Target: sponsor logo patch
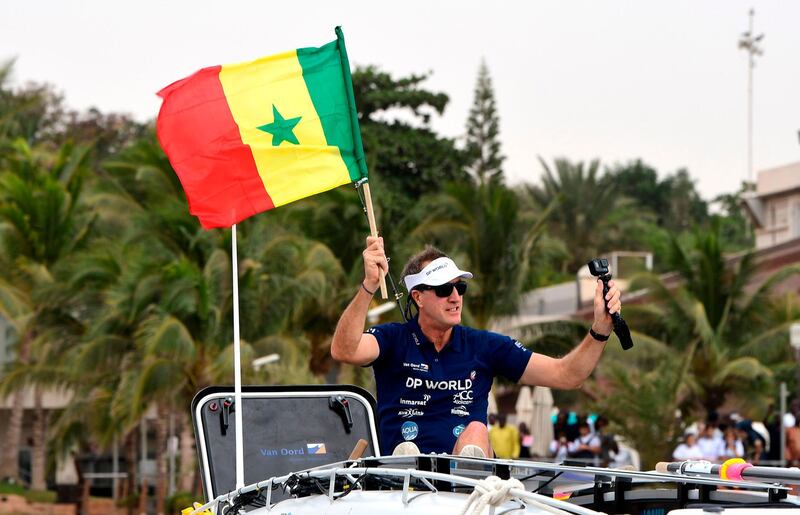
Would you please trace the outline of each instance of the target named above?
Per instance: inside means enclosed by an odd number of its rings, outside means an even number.
[[[409,441],[413,440],[418,436],[419,430],[418,426],[415,422],[407,421],[402,424],[401,428],[401,432],[402,436],[405,441]]]
[[[413,408],[406,408],[398,412],[398,415],[404,418],[411,418],[415,416],[423,416],[424,412],[420,410]]]
[[[470,414],[464,406],[457,406],[451,409],[451,414],[453,414],[462,417],[467,416],[471,415]]]
[[[309,443],[306,445],[308,454],[327,454],[325,443]]]
[[[462,432],[463,432],[465,428],[465,424],[460,424],[456,426],[455,426],[452,431],[454,436],[459,437]]]
[[[472,370],[470,374],[470,379],[474,381],[476,377],[476,371],[474,370]]]
[[[405,384],[406,388],[416,389],[424,385],[426,389],[431,390],[459,391],[470,390],[473,382],[472,379],[454,380],[446,380],[438,381],[427,379],[425,380],[413,377],[407,377]]]
[[[426,406],[427,404],[427,400],[410,400],[401,398],[398,402],[402,405],[419,406]]]
[[[473,390],[467,390],[465,391],[461,391],[453,394],[453,404],[468,405],[473,402]]]
[[[433,273],[437,271],[448,267],[448,263],[446,262],[426,272],[426,276],[430,276]]]
[[[404,362],[403,365],[405,367],[410,368],[417,371],[424,372],[428,372],[429,368],[428,364],[422,363],[412,363]]]

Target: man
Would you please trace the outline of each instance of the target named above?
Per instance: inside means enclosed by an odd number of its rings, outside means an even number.
[[[688,430],[684,435],[684,442],[680,443],[673,452],[673,459],[677,461],[694,460],[698,460],[703,459],[703,452],[697,444],[697,434]]]
[[[717,437],[715,433],[716,428],[711,421],[707,421],[697,440],[697,445],[701,450],[703,455],[703,459],[708,461],[715,462],[718,460],[718,454],[721,447],[724,443],[722,439]]]
[[[533,353],[510,338],[494,333],[460,326],[466,280],[473,277],[471,273],[460,270],[452,260],[431,246],[409,259],[402,275],[411,299],[418,310],[418,315],[406,324],[393,323],[377,326],[364,333],[366,314],[381,277],[389,271],[381,237],[369,237],[363,255],[365,276],[355,296],[340,318],[331,345],[331,355],[337,361],[363,366],[371,365],[374,370],[377,390],[380,443],[383,449],[394,449],[396,453],[412,454],[434,452],[451,452],[456,455],[491,456],[486,419],[488,396],[494,375],[502,375],[518,383],[565,389],[579,388],[596,366],[613,326],[605,306],[613,313],[621,310],[620,293],[612,282],[605,301],[602,294],[602,285],[598,280],[594,302],[594,320],[591,331],[573,351],[559,359]]]
[[[570,443],[569,450],[569,457],[588,460],[600,455],[601,451],[601,440],[595,433],[591,432],[591,428],[586,420],[582,420],[579,424],[579,435],[574,441]]]
[[[505,413],[498,414],[498,423],[489,429],[489,437],[491,446],[495,454],[498,458],[511,459],[516,459],[520,457],[521,446],[520,445],[520,436],[517,428],[506,424],[507,418]]]

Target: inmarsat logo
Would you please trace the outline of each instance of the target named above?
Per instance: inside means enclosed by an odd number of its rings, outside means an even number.
[[[422,400],[412,399],[410,400],[402,398],[399,399],[399,403],[402,405],[421,406],[426,406],[427,402],[431,400],[431,395],[425,393]]]

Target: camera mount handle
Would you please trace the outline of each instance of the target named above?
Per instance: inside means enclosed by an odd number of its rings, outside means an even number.
[[[611,314],[613,326],[613,331],[617,336],[624,351],[633,347],[633,341],[627,324],[619,312]],[[612,274],[608,273],[598,277],[603,283],[603,298],[605,303],[605,298],[609,291],[609,282],[612,278]],[[606,304],[606,312],[608,308]]]

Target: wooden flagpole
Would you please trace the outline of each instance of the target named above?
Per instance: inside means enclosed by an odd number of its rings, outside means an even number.
[[[370,190],[368,182],[364,182],[362,186],[363,188],[368,220],[370,228],[371,237],[377,237],[378,233],[374,213]],[[380,279],[380,291],[382,299],[388,299],[388,295],[385,276],[381,274]]]

